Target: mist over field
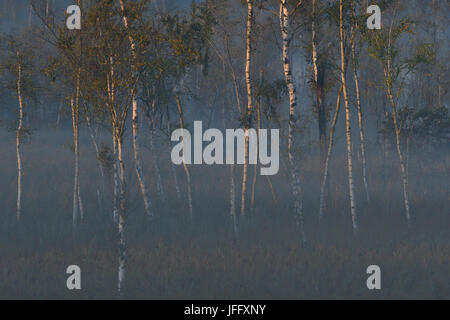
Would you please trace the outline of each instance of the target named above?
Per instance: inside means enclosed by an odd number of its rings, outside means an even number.
[[[439,299],[450,300],[450,117],[448,111],[448,4],[444,1],[371,1],[381,7],[382,30],[367,30],[366,1],[239,1],[235,0],[173,1],[99,1],[0,1],[0,299]],[[273,175],[260,175],[260,168],[268,165],[250,163],[248,155],[244,164],[173,164],[170,153],[179,140],[170,141],[174,129],[186,129],[195,140],[194,121],[202,121],[203,131],[216,128],[225,136],[226,129],[278,129],[279,150],[279,171]],[[68,30],[64,10],[73,2],[81,6],[81,30]],[[69,290],[66,269],[73,264],[81,268],[81,289]],[[381,288],[369,289],[367,267],[375,265],[381,269]],[[250,151],[247,142],[244,149],[235,148],[235,153]],[[211,143],[204,141],[202,151]]]

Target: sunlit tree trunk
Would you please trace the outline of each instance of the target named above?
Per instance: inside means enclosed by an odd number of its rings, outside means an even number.
[[[333,118],[330,128],[328,147],[327,154],[323,168],[322,178],[321,182],[320,195],[319,218],[320,220],[323,218],[325,206],[325,189],[328,177],[329,163],[331,156],[333,148],[334,140],[334,136],[337,120],[339,115],[341,100],[342,86],[341,86],[338,93],[335,112]]]
[[[289,57],[290,51],[290,43],[292,39],[290,32],[289,14],[286,0],[281,0],[280,7],[280,23],[283,42],[282,55],[282,59],[285,78],[289,94],[289,118],[288,141],[288,155],[290,167],[292,190],[294,201],[294,211],[296,223],[300,230],[302,242],[306,241],[304,229],[303,212],[303,203],[299,169],[296,159],[295,130],[296,122],[295,111],[297,104],[296,89],[293,81],[292,72],[292,68]]]
[[[315,0],[312,0],[312,21],[311,25],[312,41],[312,57],[314,76],[314,87],[316,95],[316,107],[318,119],[319,138],[320,154],[320,163],[323,168],[324,164],[326,139],[326,121],[325,106],[323,102],[324,98],[324,71],[322,66],[320,71],[319,69],[318,62],[318,58],[316,38],[316,7]]]
[[[248,163],[249,145],[249,139],[248,130],[250,126],[252,110],[252,94],[251,71],[252,32],[253,24],[253,0],[247,0],[247,33],[246,37],[247,41],[246,46],[246,64],[245,71],[247,91],[247,98],[248,98],[245,128],[245,152],[243,169],[243,173],[241,195],[241,216],[245,215],[246,196],[247,178]]]
[[[192,203],[191,182],[191,178],[189,170],[186,164],[186,162],[184,158],[185,154],[184,149],[183,152],[183,167],[186,175],[187,183],[188,202],[190,221],[192,226],[193,218],[193,207]],[[178,96],[179,95],[175,95],[175,98],[177,105],[179,116],[180,129],[184,129],[183,113],[180,100]]]
[[[115,126],[112,118],[112,128],[113,150],[113,184],[114,182],[113,191],[113,220],[114,226],[118,227],[119,221],[119,203],[118,205],[120,188],[119,183],[119,176],[118,153],[117,140],[115,130]],[[115,93],[114,70],[114,60],[111,54],[109,60],[109,64],[110,70],[107,79],[108,98],[109,108],[112,110],[115,104]]]
[[[22,66],[19,60],[18,64],[18,71],[17,90],[19,105],[19,122],[16,134],[16,149],[17,161],[18,175],[17,194],[17,198],[16,211],[17,221],[20,222],[21,218],[21,209],[22,187],[22,164],[20,148],[21,144],[21,140],[23,128],[23,108],[22,85]],[[19,59],[19,54],[17,51],[17,58]]]
[[[136,172],[138,179],[140,188],[144,203],[145,211],[149,217],[153,217],[153,213],[151,209],[151,205],[150,198],[148,194],[144,177],[140,159],[140,149],[138,137],[139,136],[138,115],[138,106],[137,104],[135,88],[133,87],[131,90],[132,106],[132,117],[133,139],[133,145],[135,165]],[[128,35],[133,61],[133,67],[132,65],[133,73],[133,82],[137,79],[136,55],[136,45],[134,39],[129,31],[128,21],[127,14],[127,8],[126,8],[123,0],[119,0],[124,24],[126,30],[129,34]],[[136,85],[135,82],[132,86]]]
[[[352,150],[350,120],[350,112],[347,91],[345,76],[345,65],[344,46],[343,13],[343,0],[340,0],[340,4],[339,9],[340,13],[339,24],[340,44],[341,66],[340,70],[341,72],[341,80],[344,97],[346,117],[346,132],[347,144],[348,176],[349,190],[350,204],[352,220],[353,232],[357,233],[358,229],[356,212],[354,190],[353,174],[352,155]]]

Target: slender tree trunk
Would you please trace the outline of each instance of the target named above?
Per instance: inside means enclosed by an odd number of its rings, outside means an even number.
[[[335,112],[330,128],[330,132],[329,139],[327,155],[325,160],[325,164],[324,164],[321,184],[320,195],[319,218],[321,221],[324,213],[325,205],[325,187],[327,182],[329,165],[329,161],[331,157],[334,141],[334,137],[335,129],[337,121],[339,115],[341,100],[342,86],[341,86],[338,93]]]
[[[174,183],[177,199],[180,199],[181,197],[178,181],[177,176],[174,165],[172,164],[170,165],[174,181]]]
[[[392,115],[396,139],[396,147],[399,159],[401,172],[401,176],[403,187],[404,203],[407,222],[408,228],[412,227],[411,226],[411,221],[409,201],[408,186],[408,182],[404,159],[401,149],[400,140],[400,128],[398,123],[397,114],[397,110],[393,95],[392,72],[391,70],[392,58],[391,48],[393,28],[398,7],[399,7],[400,1],[397,1],[394,13],[388,35],[387,65],[384,69],[384,74],[385,78],[387,98],[388,98],[391,104],[392,110]]]
[[[392,115],[395,133],[396,139],[396,147],[399,159],[401,171],[401,177],[403,186],[403,190],[404,202],[407,224],[410,229],[411,226],[411,221],[409,201],[408,186],[408,182],[407,175],[404,158],[401,150],[400,139],[400,130],[397,117],[397,110],[395,102],[393,98],[392,91],[392,86],[390,82],[390,77],[385,70],[385,74],[387,78],[387,94],[391,104],[392,108]]]
[[[365,147],[365,143],[363,127],[363,118],[361,105],[359,83],[358,75],[357,58],[355,45],[355,41],[356,40],[352,39],[351,47],[352,53],[353,69],[353,73],[356,91],[356,95],[358,114],[358,122],[359,126],[360,142],[362,161],[363,180],[364,184],[367,202],[370,202],[370,196],[368,188],[366,162]]]
[[[339,27],[340,39],[341,70],[341,77],[342,87],[344,95],[345,108],[346,114],[346,126],[347,148],[348,170],[349,193],[350,201],[351,214],[352,218],[353,232],[356,234],[358,230],[355,202],[354,189],[353,175],[352,154],[351,132],[350,123],[350,112],[347,91],[345,76],[345,66],[344,45],[343,22],[343,0],[340,0],[340,23]]]
[[[295,110],[297,103],[296,90],[292,76],[292,68],[289,57],[290,51],[290,43],[292,39],[289,26],[289,14],[286,0],[281,0],[280,7],[280,23],[283,42],[282,55],[282,59],[285,78],[289,94],[289,120],[288,143],[288,153],[291,175],[292,190],[294,201],[294,210],[296,223],[300,230],[302,242],[306,241],[304,229],[303,212],[303,205],[300,176],[299,170],[296,159],[295,130],[296,123]]]
[[[71,100],[72,121],[73,127],[74,151],[75,162],[74,167],[74,174],[73,197],[73,201],[72,224],[72,229],[74,233],[78,226],[78,214],[79,210],[78,206],[79,202],[78,195],[79,163],[78,142],[78,112],[75,105],[73,96],[72,95]]]
[[[259,137],[261,125],[260,106],[261,102],[260,100],[260,96],[259,94],[256,107],[257,119],[256,118],[257,124],[257,139],[256,154],[258,154],[259,142]],[[254,208],[255,198],[255,191],[257,179],[257,174],[258,164],[257,162],[254,166],[253,180],[252,184],[251,199],[251,203],[250,208],[253,213]]]
[[[133,138],[133,143],[135,166],[140,188],[144,203],[145,210],[148,216],[151,218],[153,217],[153,213],[151,209],[151,205],[150,198],[147,191],[145,180],[142,169],[140,158],[140,148],[138,138],[139,134],[138,119],[138,106],[137,104],[135,88],[131,88],[132,106],[132,116]],[[124,26],[128,34],[133,61],[133,67],[132,65],[133,73],[133,81],[134,83],[137,79],[136,54],[136,45],[134,40],[129,30],[127,14],[127,10],[124,4],[124,0],[119,0],[123,18]]]
[[[103,209],[103,199],[105,191],[105,184],[104,169],[99,157],[100,152],[96,138],[96,134],[94,134],[94,129],[93,131],[91,120],[89,116],[86,111],[86,121],[88,128],[91,140],[93,144],[96,154],[96,160],[100,175],[101,181],[101,193],[97,188],[98,200],[99,209],[102,213]]]
[[[326,117],[325,110],[323,102],[324,88],[323,89],[324,83],[324,70],[319,70],[318,61],[318,57],[316,39],[316,19],[315,12],[316,8],[315,4],[315,0],[312,0],[312,21],[311,25],[312,35],[312,57],[314,76],[314,87],[316,95],[316,107],[318,119],[319,138],[320,154],[320,163],[323,169],[325,156],[326,144]]]
[[[117,149],[117,140],[114,131],[112,135],[113,141],[113,178],[114,182],[113,199],[113,218],[114,226],[118,226],[119,220],[119,208],[118,204],[119,194],[119,168],[117,158],[118,160]]]
[[[113,149],[113,177],[114,181],[113,200],[113,222],[115,227],[118,227],[119,223],[119,194],[120,190],[119,181],[119,175],[118,152],[118,142],[116,136],[116,127],[115,122],[112,118],[112,127]],[[108,93],[109,97],[108,101],[109,105],[108,107],[113,111],[115,104],[115,85],[114,76],[115,72],[114,65],[114,60],[111,52],[110,54],[109,61],[110,70],[107,80]]]
[[[175,165],[174,165],[171,163],[170,165],[173,177],[174,183],[175,188],[176,192],[177,199],[179,200],[181,199],[181,195],[178,181],[177,174],[175,169]],[[168,117],[167,124],[168,133],[169,132],[171,132],[170,117]],[[171,150],[173,146],[173,145],[171,141],[169,139],[169,144]]]
[[[18,173],[17,196],[17,200],[16,211],[17,221],[20,222],[21,218],[21,209],[22,187],[22,164],[20,148],[21,146],[21,140],[23,128],[23,109],[22,86],[22,66],[20,62],[18,64],[18,71],[17,90],[19,105],[19,122],[16,135],[16,147],[17,163]],[[19,54],[17,51],[17,56],[19,59]]]
[[[247,178],[248,164],[249,142],[249,138],[248,129],[250,128],[251,116],[253,107],[252,104],[252,94],[251,71],[252,32],[253,24],[253,0],[247,0],[247,6],[248,10],[247,17],[247,33],[246,40],[247,38],[246,51],[246,66],[245,71],[247,91],[247,96],[248,100],[246,117],[245,130],[245,154],[244,159],[243,172],[241,198],[241,216],[245,215],[246,196]]]
[[[151,120],[150,123],[150,147],[155,171],[156,179],[156,186],[159,198],[164,202],[166,199],[163,185],[162,181],[161,172],[159,166],[158,160],[157,153],[154,143],[155,133],[156,129],[155,129],[153,120]]]
[[[144,203],[145,210],[148,217],[153,218],[153,213],[152,211],[150,197],[149,197],[145,181],[141,164],[140,154],[139,135],[139,124],[138,120],[139,116],[139,111],[137,106],[137,102],[133,92],[132,109],[132,116],[133,138],[133,145],[135,165],[136,175],[137,175],[140,188]]]
[[[120,167],[120,185],[119,208],[118,235],[119,258],[118,277],[118,289],[119,295],[122,291],[125,279],[126,265],[126,252],[127,254],[126,246],[125,231],[126,205],[126,191],[125,170],[125,166],[123,157],[122,140],[122,134],[116,133],[117,146],[119,167]]]
[[[193,207],[192,203],[191,184],[191,180],[190,173],[185,161],[184,156],[185,154],[183,149],[183,165],[186,176],[187,182],[188,203],[189,209],[189,211],[191,226],[193,222]],[[183,117],[183,113],[180,100],[178,96],[179,95],[175,95],[175,99],[177,104],[179,116],[180,128],[183,129],[184,127]],[[183,140],[184,142],[184,138],[183,136]]]
[[[76,97],[75,101],[76,113],[76,152],[77,171],[78,169],[77,176],[77,191],[78,205],[80,217],[80,223],[82,223],[84,218],[84,210],[82,201],[80,184],[79,173],[79,113],[80,107],[79,109],[80,90],[81,72],[81,68],[79,68],[77,78]]]
[[[234,164],[231,164],[230,167],[230,215],[232,223],[233,229],[234,234],[237,235],[238,229],[236,214],[235,201],[235,196],[236,198],[235,191],[235,185],[234,168]]]

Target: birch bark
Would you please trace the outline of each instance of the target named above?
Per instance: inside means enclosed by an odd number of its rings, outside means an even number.
[[[122,14],[123,21],[125,29],[128,33],[128,37],[133,60],[132,64],[133,74],[132,80],[133,82],[133,88],[131,89],[132,107],[132,117],[133,139],[133,145],[135,165],[135,169],[144,203],[145,210],[147,215],[151,218],[153,217],[153,213],[151,209],[151,205],[150,198],[148,194],[144,176],[141,164],[140,155],[139,137],[138,114],[138,107],[136,98],[136,94],[134,86],[136,85],[137,77],[136,54],[136,46],[135,41],[130,32],[129,29],[127,13],[127,9],[123,0],[119,0]]]
[[[252,32],[253,24],[253,0],[247,0],[247,33],[246,37],[247,41],[246,46],[246,64],[245,71],[247,91],[247,107],[245,129],[245,154],[244,159],[243,172],[241,198],[241,216],[245,216],[246,195],[247,179],[248,161],[249,145],[249,141],[248,130],[250,126],[252,110],[253,109],[252,102],[252,94],[251,71]]]
[[[356,235],[358,229],[356,212],[355,203],[354,188],[353,175],[352,152],[351,132],[350,121],[351,121],[348,97],[345,76],[345,67],[344,44],[343,21],[343,0],[340,0],[340,4],[339,9],[340,13],[339,20],[340,47],[341,63],[341,80],[344,96],[346,119],[346,129],[347,151],[348,182],[349,186],[349,191],[350,205],[352,220],[353,231]]]
[[[283,69],[289,94],[289,117],[288,140],[288,155],[290,167],[292,190],[294,201],[294,215],[296,223],[300,230],[302,242],[306,242],[306,238],[304,230],[303,211],[303,203],[299,170],[296,159],[295,130],[296,123],[295,110],[297,104],[296,89],[294,84],[294,80],[292,76],[292,68],[289,55],[290,53],[290,43],[292,39],[289,26],[289,14],[286,0],[281,0],[279,16],[283,43],[282,54]]]
[[[18,71],[17,90],[19,106],[19,122],[16,134],[16,153],[17,159],[18,177],[17,192],[17,196],[16,211],[17,221],[20,222],[22,210],[21,206],[22,202],[22,164],[20,148],[21,146],[21,140],[23,128],[23,108],[22,85],[22,66],[19,60],[18,65]],[[19,58],[19,52],[16,53],[18,60]]]

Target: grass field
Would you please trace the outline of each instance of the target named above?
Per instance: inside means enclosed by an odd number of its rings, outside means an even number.
[[[146,218],[133,169],[131,150],[127,149],[128,207],[127,232],[128,251],[126,281],[123,298],[152,299],[450,299],[450,263],[449,158],[442,156],[424,158],[411,156],[409,170],[411,210],[414,228],[407,230],[402,200],[401,186],[395,154],[384,164],[377,152],[369,152],[369,182],[372,200],[369,204],[364,199],[359,162],[355,156],[355,171],[360,232],[356,237],[352,234],[346,175],[346,158],[338,152],[333,156],[330,171],[329,201],[324,221],[319,225],[317,217],[318,212],[320,171],[317,156],[305,156],[301,164],[304,196],[305,226],[308,243],[303,246],[293,222],[289,184],[284,164],[272,179],[277,199],[275,204],[265,178],[257,176],[255,211],[241,219],[238,239],[233,238],[229,215],[229,167],[191,167],[194,204],[194,226],[189,225],[183,168],[176,167],[176,171],[182,194],[181,200],[176,197],[167,148],[162,148],[159,160],[167,201],[162,201],[157,197],[152,158],[148,150],[144,150],[143,161],[156,216],[152,223]],[[15,144],[13,134],[4,132],[0,134],[0,294],[0,299],[96,299],[115,298],[118,260],[111,210],[111,181],[107,177],[103,208],[98,205],[97,192],[100,182],[93,149],[86,136],[81,139],[81,185],[86,217],[78,233],[74,236],[71,231],[73,168],[73,154],[66,145],[71,143],[70,130],[56,135],[50,130],[34,133],[30,143],[23,147],[24,170],[23,205],[23,222],[20,226],[15,222],[16,180]],[[66,267],[73,264],[81,266],[82,291],[69,291],[66,287]],[[374,264],[381,267],[382,290],[371,290],[366,288],[366,267]],[[237,167],[236,203],[240,203],[241,168]],[[251,167],[249,178],[251,184],[253,171]]]

